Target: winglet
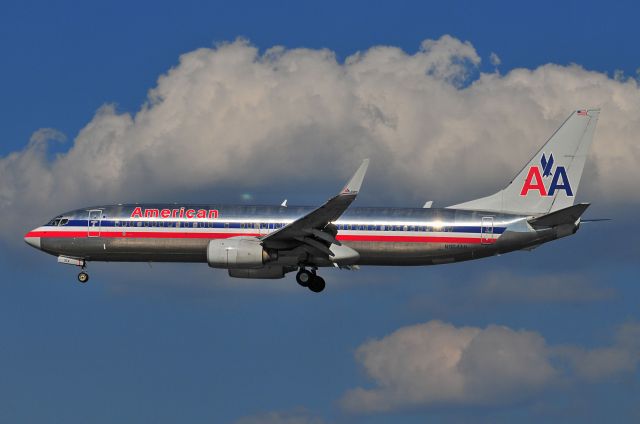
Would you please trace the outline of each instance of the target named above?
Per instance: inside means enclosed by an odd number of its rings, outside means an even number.
[[[359,191],[361,186],[369,164],[369,159],[363,159],[362,163],[358,169],[343,189],[340,194],[344,195],[349,194],[357,194]]]

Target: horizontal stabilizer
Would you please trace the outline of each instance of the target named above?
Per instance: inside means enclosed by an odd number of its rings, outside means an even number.
[[[551,213],[534,218],[529,220],[529,224],[534,228],[552,227],[565,224],[575,224],[590,205],[589,203],[580,203]]]

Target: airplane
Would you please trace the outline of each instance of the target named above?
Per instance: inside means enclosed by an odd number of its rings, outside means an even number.
[[[360,190],[369,162],[367,158],[340,192],[317,208],[288,206],[286,200],[278,206],[261,206],[206,204],[124,204],[88,207],[61,214],[24,235],[26,243],[58,258],[58,263],[79,266],[78,282],[87,283],[89,276],[86,271],[87,263],[93,261],[124,262],[184,262],[207,263],[210,267],[226,269],[231,277],[272,279],[283,278],[287,273],[296,272],[296,282],[316,293],[323,291],[327,283],[317,272],[322,267],[356,269],[364,265],[397,266],[433,265],[478,259],[519,250],[531,250],[542,244],[574,234],[579,229],[582,215],[590,204],[574,202],[599,115],[600,109],[574,110],[542,147],[506,187],[492,195],[443,208],[433,208],[430,200],[422,208],[350,207]]]

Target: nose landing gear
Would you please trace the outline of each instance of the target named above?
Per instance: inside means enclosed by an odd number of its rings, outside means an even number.
[[[86,267],[87,263],[84,259],[78,258],[74,258],[63,256],[58,256],[58,262],[63,264],[76,266],[81,268],[81,272],[78,275],[78,281],[83,284],[89,280],[89,276],[87,272],[85,272]]]
[[[322,292],[326,286],[325,281],[322,277],[316,275],[316,270],[310,271],[302,267],[296,276],[296,281],[303,287],[307,288],[313,292],[316,293]]]
[[[81,271],[78,275],[78,277],[77,277],[79,282],[84,284],[85,283],[89,280],[89,275],[85,271]]]

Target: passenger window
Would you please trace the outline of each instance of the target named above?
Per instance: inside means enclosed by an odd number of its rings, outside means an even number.
[[[229,227],[229,223],[225,223],[224,226],[225,229],[228,229]]]

